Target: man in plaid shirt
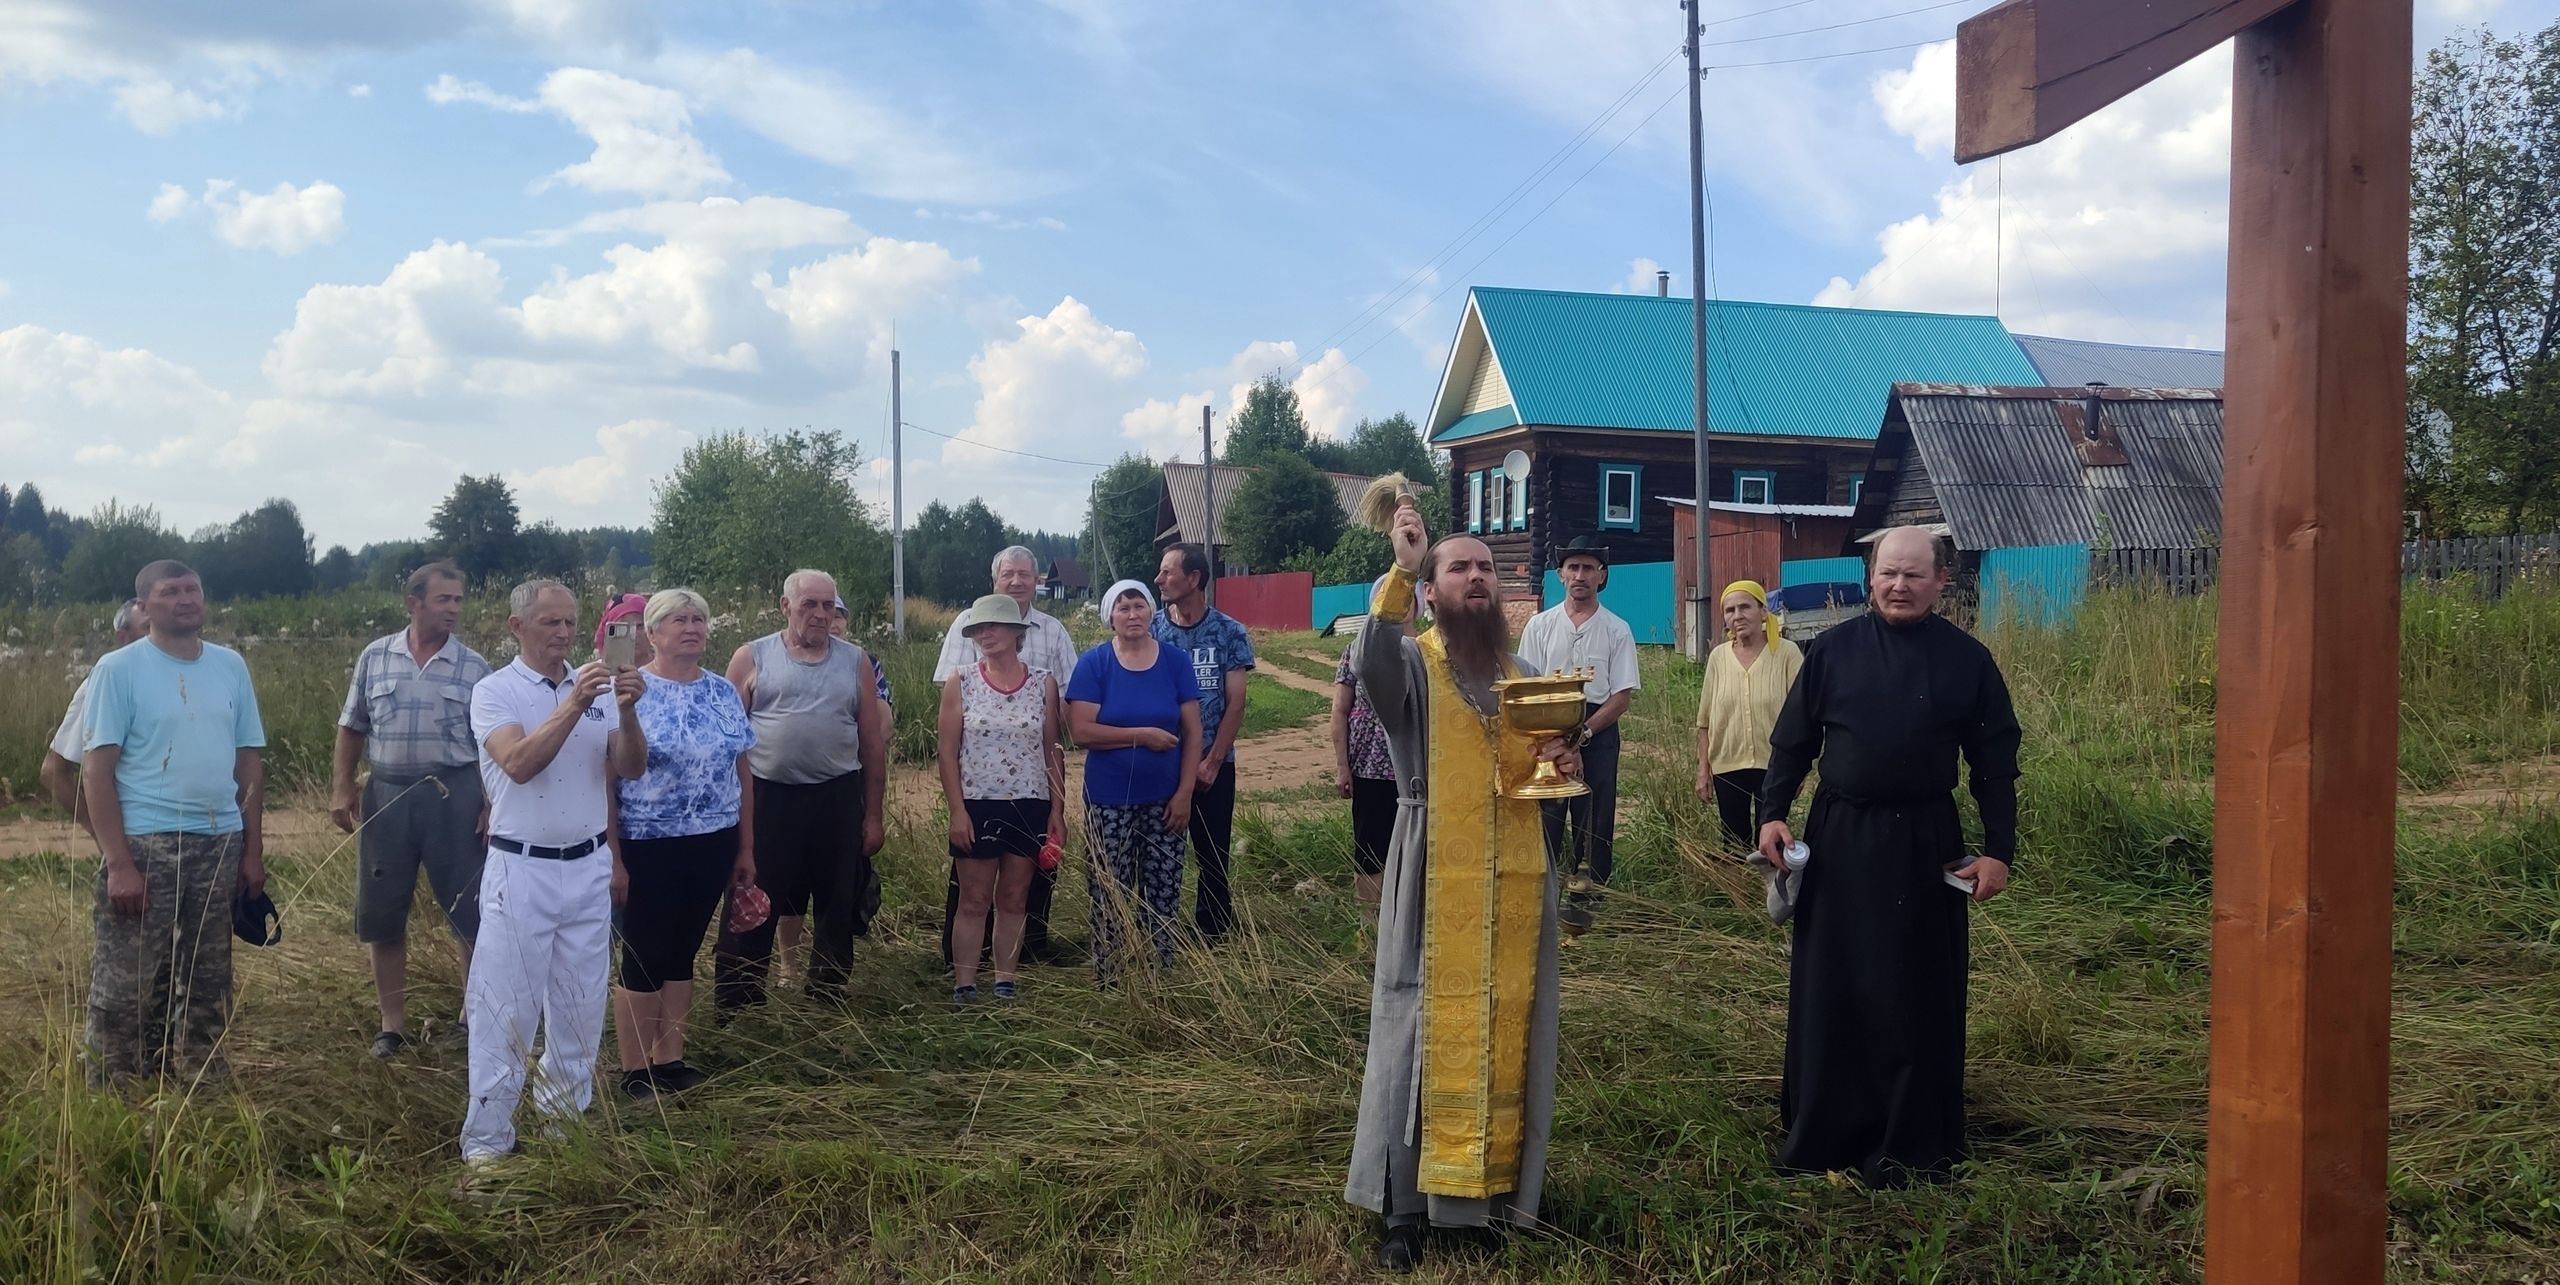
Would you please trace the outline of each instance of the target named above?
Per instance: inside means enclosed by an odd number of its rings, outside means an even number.
[[[406,1044],[406,930],[417,877],[422,868],[458,942],[466,976],[477,931],[487,812],[470,722],[473,687],[491,672],[487,661],[453,635],[464,599],[464,578],[451,563],[423,565],[408,578],[406,598],[410,627],[370,643],[357,659],[337,732],[331,801],[331,822],[360,837],[355,929],[370,954],[382,1022],[371,1051],[378,1059],[396,1056]],[[355,777],[359,757],[370,765],[370,777],[360,797]]]

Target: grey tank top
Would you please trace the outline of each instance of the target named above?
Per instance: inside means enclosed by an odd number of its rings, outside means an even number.
[[[872,685],[863,649],[836,638],[824,660],[813,663],[794,659],[778,631],[748,644],[755,668],[750,720],[757,741],[749,751],[750,770],[758,778],[785,784],[811,784],[832,780],[861,768],[857,717],[862,694]]]

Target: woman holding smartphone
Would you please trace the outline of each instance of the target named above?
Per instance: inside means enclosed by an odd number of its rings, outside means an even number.
[[[726,679],[701,667],[710,632],[708,605],[691,589],[673,588],[649,597],[643,619],[653,652],[642,672],[646,687],[634,711],[650,743],[647,770],[641,777],[619,783],[615,827],[615,886],[621,891],[623,952],[616,1008],[624,1091],[637,1102],[691,1088],[705,1078],[683,1059],[695,964],[711,917],[726,889],[752,887],[755,875],[747,752],[756,741],[738,693]]]
[[[1148,632],[1156,608],[1153,595],[1136,580],[1116,582],[1101,600],[1114,636],[1081,656],[1066,691],[1075,740],[1088,749],[1085,773],[1093,943],[1097,973],[1107,983],[1111,978],[1132,899],[1161,966],[1171,964],[1185,840],[1196,773],[1185,769],[1200,759],[1199,689],[1189,656],[1158,644]]]

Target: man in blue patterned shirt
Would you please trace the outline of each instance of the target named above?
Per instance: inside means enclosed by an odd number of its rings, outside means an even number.
[[[371,1049],[379,1059],[397,1055],[406,1044],[406,930],[418,874],[422,868],[457,941],[466,975],[478,927],[487,813],[469,718],[473,687],[491,672],[487,661],[453,634],[464,599],[465,582],[454,564],[439,561],[416,569],[407,581],[408,629],[370,642],[357,659],[339,722],[332,773],[331,821],[360,838],[355,927],[370,956],[382,1024]],[[370,765],[369,779],[359,797],[355,768],[360,757]]]
[[[1156,581],[1163,604],[1150,629],[1157,643],[1177,649],[1191,659],[1199,689],[1203,754],[1199,763],[1188,834],[1199,874],[1194,899],[1194,925],[1204,943],[1215,946],[1234,928],[1230,869],[1235,793],[1234,746],[1245,718],[1247,673],[1256,666],[1252,646],[1243,625],[1207,604],[1211,562],[1204,546],[1184,542],[1165,549]]]

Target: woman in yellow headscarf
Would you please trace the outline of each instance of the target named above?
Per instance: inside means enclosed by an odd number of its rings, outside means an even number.
[[[1701,801],[1715,803],[1729,838],[1748,846],[1756,834],[1755,803],[1769,759],[1771,731],[1804,659],[1796,645],[1780,636],[1776,620],[1767,611],[1767,592],[1755,581],[1741,580],[1726,586],[1719,602],[1728,641],[1717,645],[1707,658],[1697,724],[1699,764],[1696,790]]]

